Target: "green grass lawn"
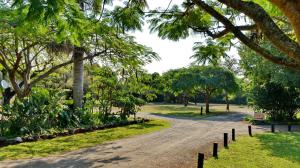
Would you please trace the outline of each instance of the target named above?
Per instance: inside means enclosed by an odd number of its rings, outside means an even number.
[[[206,114],[205,113],[205,107],[203,110],[203,115],[200,114],[200,106],[190,105],[186,107],[185,107],[182,105],[167,105],[153,104],[149,104],[151,105],[147,105],[143,106],[141,111],[153,114],[158,115],[169,117],[177,117],[196,118],[202,118],[210,116],[214,116],[224,114],[229,114],[224,110],[226,109],[225,105],[211,105],[210,108],[210,113]],[[247,108],[243,106],[232,106],[232,109],[235,111],[240,110],[243,108]]]
[[[300,133],[268,133],[266,134],[259,134],[252,137],[247,136],[239,137],[237,142],[231,143],[228,149],[223,149],[219,154],[219,159],[212,158],[208,159],[205,163],[205,168],[300,168]]]
[[[102,143],[114,140],[152,132],[157,131],[170,126],[169,122],[162,120],[153,120],[146,123],[138,124],[122,127],[120,127],[92,132],[63,137],[59,137],[51,140],[45,140],[34,142],[28,143],[24,143],[16,145],[0,148],[0,160],[11,159],[29,158],[38,157],[44,157],[53,154],[63,153],[83,148],[95,146]]]

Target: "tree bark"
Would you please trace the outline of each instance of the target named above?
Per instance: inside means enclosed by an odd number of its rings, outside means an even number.
[[[209,113],[209,105],[210,95],[207,91],[205,94],[205,103],[206,107],[205,112],[208,113]]]
[[[270,0],[272,4],[273,4],[279,8],[284,14],[288,19],[292,26],[295,32],[298,42],[299,46],[300,44],[300,1],[292,0]]]
[[[188,97],[187,93],[183,93],[183,102],[185,107],[189,106],[188,105]]]
[[[285,54],[299,63],[300,61],[300,47],[298,43],[291,39],[286,35],[284,33],[276,24],[264,9],[259,5],[253,2],[250,2],[238,0],[217,0],[220,2],[234,9],[243,13],[251,18],[255,23],[262,31],[265,36],[280,50],[284,52]],[[300,26],[300,16],[298,17],[300,10],[296,10],[295,7],[297,7],[296,2],[289,1],[285,0],[272,0],[275,1],[286,1],[282,3],[286,5],[276,5],[281,7],[289,11],[283,14],[287,14],[292,18],[296,18],[296,20],[292,25],[296,32],[296,25]],[[293,8],[290,6],[295,6]]]
[[[229,112],[229,99],[228,94],[227,92],[225,97],[226,105],[226,111]]]
[[[84,71],[83,60],[84,56],[84,52],[82,48],[76,47],[74,49],[73,57],[74,61],[73,74],[73,94],[74,108],[82,108],[83,92],[83,85]]]

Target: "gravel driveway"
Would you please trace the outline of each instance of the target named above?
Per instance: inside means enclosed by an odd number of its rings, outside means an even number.
[[[95,147],[79,150],[60,155],[44,158],[31,159],[12,161],[4,161],[0,162],[0,167],[10,168],[11,167],[31,167],[46,168],[50,167],[57,168],[63,167],[65,168],[78,167],[82,168],[86,167],[121,168],[174,168],[178,167],[183,168],[196,167],[196,158],[198,152],[204,152],[207,154],[211,153],[212,143],[217,141],[222,142],[223,135],[224,131],[230,133],[232,128],[235,128],[237,134],[247,134],[247,124],[242,122],[242,118],[245,114],[245,112],[236,112],[228,115],[209,117],[208,118],[195,120],[186,118],[167,118],[156,116],[152,116],[148,114],[140,114],[144,117],[153,117],[166,119],[172,122],[172,127],[156,132],[106,143]],[[266,129],[259,127],[254,127],[252,132],[256,133],[264,131]]]

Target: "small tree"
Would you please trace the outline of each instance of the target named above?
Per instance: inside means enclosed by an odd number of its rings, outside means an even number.
[[[177,75],[177,79],[173,86],[175,86],[183,90],[188,90],[193,89],[200,92],[204,93],[205,95],[206,113],[210,112],[209,111],[209,105],[210,97],[215,93],[220,92],[224,90],[228,92],[234,92],[238,86],[235,80],[235,78],[233,74],[229,71],[224,69],[225,68],[210,66],[194,66],[187,69],[181,73]]]

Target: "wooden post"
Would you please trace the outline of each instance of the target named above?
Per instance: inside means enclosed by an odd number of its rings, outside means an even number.
[[[288,131],[291,132],[292,127],[293,126],[289,124],[288,127]]]
[[[224,146],[225,148],[228,147],[228,133],[224,133]]]
[[[203,168],[204,166],[204,154],[202,153],[198,153],[198,164],[197,168]]]
[[[203,107],[201,105],[201,115],[203,115]]]
[[[232,141],[235,141],[235,129],[233,127],[232,132]]]
[[[248,126],[248,130],[249,136],[253,137],[252,136],[252,129],[251,125]]]
[[[274,133],[275,131],[275,125],[273,124],[271,124],[271,132]]]
[[[213,157],[216,157],[217,159],[218,155],[218,143],[213,143]]]

